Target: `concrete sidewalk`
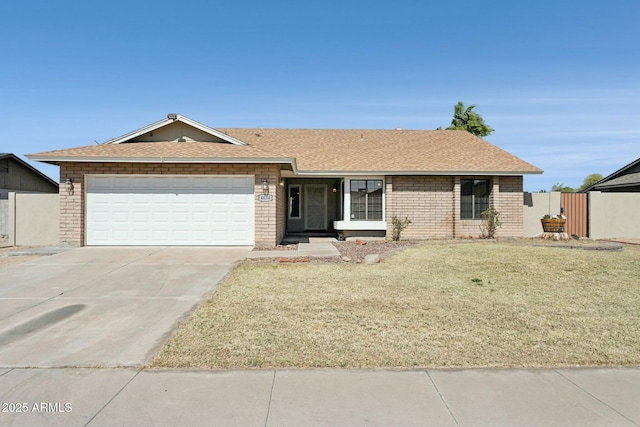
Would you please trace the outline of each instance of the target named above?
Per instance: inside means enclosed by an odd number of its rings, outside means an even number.
[[[295,250],[288,249],[280,250],[255,250],[248,253],[247,258],[286,258],[309,257],[339,257],[340,253],[332,243],[338,241],[334,238],[324,237],[308,237],[308,241],[299,241]]]
[[[96,369],[63,368],[53,369],[0,369],[0,426],[302,426],[640,426],[640,368],[608,369],[496,370],[491,369],[390,371],[386,370],[272,370],[238,371],[149,370],[128,368]]]

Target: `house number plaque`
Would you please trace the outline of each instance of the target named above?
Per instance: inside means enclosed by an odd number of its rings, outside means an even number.
[[[258,196],[258,200],[261,202],[269,202],[273,200],[273,196],[270,194],[261,194]]]

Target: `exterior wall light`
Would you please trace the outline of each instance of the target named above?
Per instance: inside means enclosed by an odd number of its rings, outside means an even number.
[[[282,187],[284,187],[285,183],[285,182],[284,178],[280,178],[279,182],[279,186]]]
[[[69,196],[74,194],[74,187],[72,178],[66,178],[65,184],[65,188]]]
[[[264,194],[266,195],[269,194],[269,184],[267,179],[263,179],[262,184],[263,195]]]

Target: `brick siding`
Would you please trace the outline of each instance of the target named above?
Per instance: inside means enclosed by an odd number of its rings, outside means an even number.
[[[497,198],[494,202],[494,207],[500,212],[501,216],[502,225],[496,232],[496,237],[521,237],[524,235],[523,212],[523,176],[503,176],[499,178],[499,190],[493,195],[497,194]]]
[[[403,220],[406,216],[411,220],[411,224],[402,232],[402,239],[444,239],[453,237],[453,208],[454,204],[453,179],[449,176],[394,176],[385,178],[386,186],[386,204],[387,238],[391,238],[393,229],[392,218],[396,216]]]
[[[392,238],[392,219],[394,215],[402,219],[408,217],[412,222],[402,233],[402,239],[444,239],[471,236],[475,238],[480,236],[481,220],[460,220],[460,176],[387,176],[386,181],[386,204],[387,238]],[[509,177],[491,177],[491,205],[501,213],[502,226],[496,233],[496,237],[521,237],[523,233],[522,176]]]

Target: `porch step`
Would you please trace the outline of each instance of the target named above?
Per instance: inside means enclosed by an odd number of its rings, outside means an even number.
[[[294,234],[288,234],[283,238],[282,243],[286,244],[309,243],[313,239],[317,239],[314,241],[320,241],[325,240],[332,241],[336,241],[336,233],[301,233],[297,234],[293,233]]]
[[[296,250],[279,250],[257,251],[248,252],[247,258],[273,258],[282,257],[286,258],[301,257],[338,257],[340,254],[336,247],[331,243],[338,240],[333,237],[309,237],[307,242],[298,243],[298,246]],[[289,242],[285,240],[286,243],[295,243],[293,242]]]
[[[336,247],[330,242],[334,241],[338,241],[334,238],[317,238],[309,237],[309,243],[299,243],[297,252],[299,256],[320,257],[325,257],[340,256],[340,254]]]

